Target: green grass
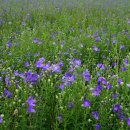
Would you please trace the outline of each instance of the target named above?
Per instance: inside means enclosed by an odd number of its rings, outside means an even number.
[[[42,0],[35,1],[35,0],[29,1],[13,0],[3,1],[0,2],[0,75],[1,79],[0,84],[0,114],[3,120],[3,121],[0,125],[0,130],[93,130],[95,124],[100,124],[100,130],[125,130],[130,129],[130,126],[127,125],[126,118],[130,118],[130,88],[126,86],[130,83],[130,65],[126,66],[126,71],[122,71],[119,69],[123,66],[123,61],[126,57],[130,61],[130,25],[128,21],[130,18],[129,7],[130,9],[130,1],[126,0],[115,0],[114,2],[110,0],[72,0],[71,2],[68,0],[60,1],[62,0],[53,0],[48,1]],[[75,81],[70,86],[66,86],[63,90],[59,90],[59,86],[62,82],[63,75],[67,72],[70,67],[70,63],[74,57],[81,60],[81,65],[78,67],[73,66],[74,70],[71,74],[75,75]],[[45,71],[35,67],[36,61],[42,57],[46,58],[44,63],[57,64],[61,59],[63,63],[60,73],[51,73],[51,68]],[[104,84],[99,96],[92,96],[91,89],[97,86],[98,73],[106,79],[113,87],[109,90],[105,90],[106,86]],[[20,73],[32,72],[38,74],[38,82],[35,84],[28,83],[22,78],[13,74],[16,69]],[[36,100],[36,106],[34,107],[37,113],[28,113],[26,101],[30,95]],[[114,104],[120,104],[121,108],[121,112],[125,114],[124,120],[118,119],[118,112],[113,112],[112,109]],[[82,74],[85,69],[89,70],[91,77],[90,81],[86,83],[83,78]],[[84,99],[88,99],[91,103],[90,107],[84,108],[82,105]],[[3,94],[5,88],[12,93],[12,97],[10,98]],[[92,117],[92,111],[97,111],[99,115],[99,119],[97,120]],[[97,63],[103,63],[106,70],[102,70],[97,67]],[[97,34],[101,39],[96,43],[93,34]],[[5,77],[10,77],[10,87],[5,82]],[[41,43],[39,45],[33,42],[34,38],[37,38]],[[120,86],[117,82],[118,77],[122,79],[123,82]],[[92,46],[96,46],[100,51],[95,53]],[[115,99],[111,97],[115,92],[119,96]],[[70,102],[74,103],[72,108],[68,108],[68,103]],[[111,67],[112,62],[116,61],[117,63],[116,67]],[[10,41],[12,45],[10,48],[6,46],[8,41]],[[119,48],[122,43],[126,47],[122,50]],[[28,61],[30,66],[24,67],[24,63]],[[62,120],[57,119],[59,115],[62,115]],[[112,40],[116,40],[116,44],[112,44]],[[38,57],[33,55],[38,52]],[[16,88],[16,84],[20,86],[20,88]],[[62,41],[66,44],[61,45]],[[21,25],[25,22],[25,26]]]

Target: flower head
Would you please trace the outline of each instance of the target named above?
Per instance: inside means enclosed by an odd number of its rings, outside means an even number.
[[[90,101],[85,99],[83,102],[83,104],[82,104],[84,108],[91,106],[90,105]]]
[[[45,60],[43,56],[41,59],[40,57],[38,61],[36,61],[35,66],[38,68],[42,68],[44,66],[43,63]]]
[[[99,124],[95,124],[95,126],[94,124],[95,130],[99,130],[100,129],[100,125]]]
[[[128,118],[126,118],[127,125],[130,126],[130,117]]]
[[[122,79],[120,78],[118,78],[117,82],[120,86],[122,83]]]
[[[3,92],[3,93],[6,97],[11,98],[12,97],[12,93],[8,90],[5,88]]]
[[[61,69],[59,64],[53,64],[52,67],[52,72],[59,73],[61,72]]]
[[[120,46],[120,50],[124,50],[125,47],[122,43]]]
[[[113,111],[115,112],[119,112],[121,109],[119,104],[114,104],[113,107]]]
[[[83,73],[83,77],[86,82],[88,82],[90,79],[90,74],[87,68]]]
[[[97,67],[100,68],[102,70],[106,69],[105,68],[105,66],[103,64],[99,63],[98,62]]]
[[[26,73],[25,74],[25,78],[26,76],[25,81],[25,82],[36,83],[38,80],[38,75],[34,73],[28,72]]]
[[[36,100],[34,100],[32,96],[29,96],[29,97],[26,102],[28,105],[28,113],[32,113],[36,112],[34,108],[33,107],[35,106]]]
[[[126,66],[128,66],[128,59],[126,57],[123,61],[123,64]]]
[[[0,125],[3,121],[3,119],[1,115],[0,118]]]
[[[79,59],[73,58],[72,60],[72,64],[76,67],[80,66],[81,64],[81,60]]]
[[[65,85],[69,85],[73,83],[75,79],[75,76],[74,75],[69,73],[65,73],[63,77],[62,78],[62,82],[66,83],[65,84]]]
[[[10,83],[10,77],[6,76],[5,79],[5,84],[8,86],[12,85]]]
[[[96,37],[95,40],[95,42],[99,42],[100,41],[100,37]]]
[[[73,107],[73,103],[71,102],[68,103],[68,108],[72,108]]]
[[[94,52],[98,52],[100,50],[95,46],[93,46],[93,50]]]
[[[99,112],[96,111],[92,112],[93,119],[94,117],[97,121],[99,119],[98,114],[98,113]]]

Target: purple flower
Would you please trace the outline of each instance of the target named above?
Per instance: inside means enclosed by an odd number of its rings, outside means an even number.
[[[34,100],[32,96],[29,96],[29,97],[26,102],[28,105],[28,110],[27,108],[28,113],[32,113],[36,112],[34,108],[33,107],[35,106],[36,100]]]
[[[123,65],[121,68],[121,71],[126,71],[126,69]]]
[[[49,69],[50,68],[50,64],[43,64],[42,67],[43,70],[45,71]]]
[[[122,43],[120,46],[120,50],[124,50],[124,46],[125,47]]]
[[[6,44],[7,48],[10,48],[12,45],[13,44],[9,41],[8,40]]]
[[[14,70],[14,74],[15,76],[19,76],[18,70]]]
[[[61,59],[58,64],[59,64],[60,67],[64,66],[63,65],[63,61]]]
[[[95,39],[95,43],[96,42],[100,41],[100,37],[96,37]]]
[[[60,65],[58,64],[53,64],[52,67],[52,72],[60,73],[61,71]]]
[[[100,50],[95,46],[93,46],[93,50],[94,52],[98,52]]]
[[[117,63],[116,62],[112,62],[111,66],[113,67],[117,65]]]
[[[29,62],[24,62],[24,67],[25,67],[29,66]]]
[[[8,90],[5,88],[3,92],[3,93],[6,97],[11,98],[12,97],[12,93]]]
[[[42,61],[37,61],[35,65],[37,68],[42,68],[43,66],[43,65]]]
[[[72,64],[76,67],[80,66],[81,64],[81,60],[79,59],[73,58],[72,60]]]
[[[20,76],[18,77],[24,78],[25,74],[26,73],[22,73],[18,75]]]
[[[0,125],[3,121],[3,120],[1,116],[0,117]]]
[[[128,59],[126,57],[123,61],[123,64],[126,66],[128,66]]]
[[[73,103],[71,102],[68,103],[68,108],[72,108],[73,107]]]
[[[59,114],[57,118],[58,118],[58,121],[62,122],[63,118],[61,114]]]
[[[121,109],[119,104],[114,104],[113,107],[113,111],[115,112],[119,112]]]
[[[115,92],[112,96],[112,98],[115,98],[113,99],[117,98],[117,94]]]
[[[90,79],[90,75],[88,69],[86,69],[83,73],[83,77],[86,82],[88,82]]]
[[[97,67],[100,68],[102,70],[106,69],[105,68],[105,66],[103,64],[99,63],[98,62]]]
[[[36,61],[35,66],[38,68],[42,68],[43,67],[43,63],[45,60],[43,57],[41,59],[40,57],[38,61]]]
[[[61,89],[59,90],[63,90],[64,88],[64,84],[60,84],[59,88]]]
[[[99,119],[98,114],[98,113],[99,112],[96,111],[92,112],[93,119],[94,117],[97,121]]]
[[[95,130],[99,130],[100,129],[100,125],[99,124],[95,124],[95,126],[94,124]]]
[[[116,40],[112,40],[112,44],[116,44]]]
[[[74,70],[74,69],[71,65],[68,71],[69,72],[73,72]]]
[[[105,85],[107,84],[107,83],[106,79],[103,77],[99,77],[97,81],[99,85],[101,83]]]
[[[65,73],[63,77],[62,78],[62,82],[66,83],[65,84],[65,85],[69,85],[75,80],[75,76],[69,73]]]
[[[121,120],[124,120],[125,118],[125,114],[120,111],[118,111],[117,116],[118,114],[118,118]]]
[[[85,108],[90,106],[90,101],[85,99],[86,100],[84,100],[82,105],[84,106],[82,107],[86,107]]]
[[[112,88],[112,86],[109,82],[106,86],[107,91],[108,90]]]
[[[26,82],[36,83],[38,80],[38,75],[30,72],[26,72],[25,75],[26,76],[25,81]]]
[[[130,126],[130,117],[128,118],[126,118],[127,125]]]
[[[102,85],[98,84],[96,87],[96,90],[102,90]]]
[[[28,110],[27,108],[28,113],[35,113],[36,112],[34,108],[32,107],[34,106],[28,105]]]
[[[117,82],[120,86],[122,83],[122,79],[118,78]]]
[[[10,83],[10,77],[7,76],[5,79],[5,84],[8,86],[12,85]]]
[[[33,41],[34,43],[38,43],[39,42],[37,38],[34,38]]]
[[[97,88],[93,89],[92,88],[91,92],[93,96],[99,96],[100,94],[100,89],[95,89]]]

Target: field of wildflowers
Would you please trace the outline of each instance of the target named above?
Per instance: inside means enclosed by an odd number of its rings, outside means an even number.
[[[0,130],[130,130],[130,0],[0,0]]]

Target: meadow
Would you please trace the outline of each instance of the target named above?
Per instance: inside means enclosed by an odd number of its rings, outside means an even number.
[[[130,0],[0,0],[0,130],[130,130]]]

